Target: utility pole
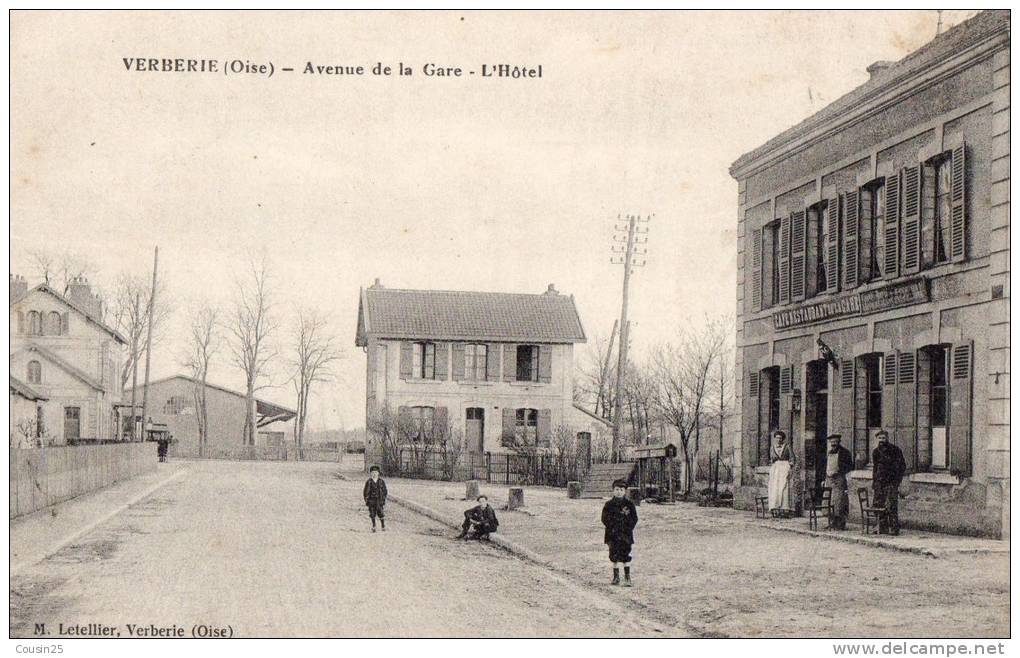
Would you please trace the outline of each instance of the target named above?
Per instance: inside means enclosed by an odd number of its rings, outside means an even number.
[[[138,335],[132,329],[132,354],[133,358],[132,377],[131,410],[131,441],[137,441],[137,409],[136,404],[137,386],[138,364]],[[140,315],[140,293],[135,292],[133,314],[134,322],[138,322]]]
[[[151,351],[152,328],[156,293],[158,260],[158,245],[154,252],[154,260],[152,284],[147,312],[147,325],[146,355],[142,402],[143,441],[145,438],[145,425],[148,419],[148,410],[147,406],[148,398],[148,392]]]
[[[608,387],[608,376],[612,354],[618,327],[619,320],[617,318],[614,323],[604,361],[601,365],[601,371],[599,385],[599,392],[596,404],[596,415],[606,418],[609,414]]]
[[[613,264],[622,264],[624,268],[621,313],[619,324],[620,330],[619,356],[614,400],[612,452],[614,460],[618,458],[620,447],[620,438],[622,418],[622,403],[627,364],[627,355],[629,344],[629,322],[627,318],[630,276],[634,267],[643,266],[646,262],[643,257],[648,251],[635,245],[647,243],[648,228],[638,226],[639,223],[647,223],[652,217],[641,218],[635,215],[627,215],[625,225],[621,224],[623,218],[619,215],[616,229],[618,233],[613,240],[617,242],[625,242],[625,246],[615,245],[611,248],[615,255],[610,259]],[[641,260],[635,260],[635,255],[642,257]],[[626,236],[620,236],[625,230]]]
[[[938,20],[937,22],[936,35],[937,36],[941,35],[943,30],[943,10],[937,10]]]

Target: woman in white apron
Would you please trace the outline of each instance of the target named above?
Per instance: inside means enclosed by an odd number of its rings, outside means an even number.
[[[773,517],[787,517],[792,516],[794,512],[792,486],[792,476],[795,458],[783,432],[778,430],[773,433],[773,441],[771,451],[771,464],[768,485],[768,506]]]

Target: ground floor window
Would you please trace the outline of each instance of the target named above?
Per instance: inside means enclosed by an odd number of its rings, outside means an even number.
[[[930,376],[929,391],[929,415],[931,467],[935,469],[945,469],[949,467],[948,454],[947,428],[949,423],[947,377],[948,361],[947,357],[948,351],[945,346],[934,346],[927,349]]]
[[[409,430],[411,441],[422,441],[427,439],[432,436],[435,416],[435,408],[426,406],[417,406],[409,408],[409,413],[411,424]]]
[[[516,410],[515,437],[516,444],[522,446],[533,446],[537,444],[538,411],[536,409],[522,408]]]

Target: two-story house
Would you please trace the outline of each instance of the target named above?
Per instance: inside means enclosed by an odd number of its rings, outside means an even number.
[[[783,430],[799,459],[796,480],[806,492],[823,483],[826,472],[826,435],[839,434],[854,458],[851,487],[869,488],[877,431],[886,430],[905,457],[908,472],[901,489],[900,516],[909,526],[1008,537],[1010,476],[1009,367],[1010,12],[988,10],[946,32],[898,62],[877,62],[867,67],[871,79],[817,113],[739,158],[729,170],[738,183],[737,386],[742,465],[735,504],[749,508],[766,487],[773,430]]]
[[[101,320],[100,302],[85,279],[77,279],[70,284],[66,297],[44,283],[29,290],[23,277],[11,275],[10,280],[10,375],[32,391],[37,403],[34,430],[37,438],[49,444],[64,444],[81,439],[108,439],[116,436],[114,408],[121,398],[120,375],[124,337]],[[12,421],[12,426],[30,423],[30,418]]]
[[[364,348],[367,358],[367,417],[371,428],[373,415],[387,409],[398,418],[424,428],[450,428],[454,436],[463,437],[465,452],[476,454],[548,447],[557,431],[603,433],[606,423],[573,405],[573,347],[587,340],[572,296],[559,294],[552,285],[543,294],[527,294],[387,289],[377,282],[361,292],[355,345]],[[379,438],[369,433],[366,449],[367,461],[379,460]]]

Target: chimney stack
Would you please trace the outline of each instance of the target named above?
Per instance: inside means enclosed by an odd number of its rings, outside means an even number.
[[[555,284],[551,283],[550,283],[547,288],[546,295],[557,295],[559,294],[555,287]]]
[[[895,63],[890,61],[881,60],[873,63],[866,68],[866,70],[870,76],[869,80],[873,80],[893,65]]]
[[[90,315],[97,319],[101,317],[101,302],[99,296],[92,293],[91,287],[86,277],[82,276],[73,278],[68,286],[67,295],[68,300]]]
[[[376,277],[372,286],[369,287],[372,289],[383,289],[384,287],[381,283],[380,278]]]
[[[27,282],[21,275],[9,274],[9,288],[10,300],[13,300],[27,293]]]

